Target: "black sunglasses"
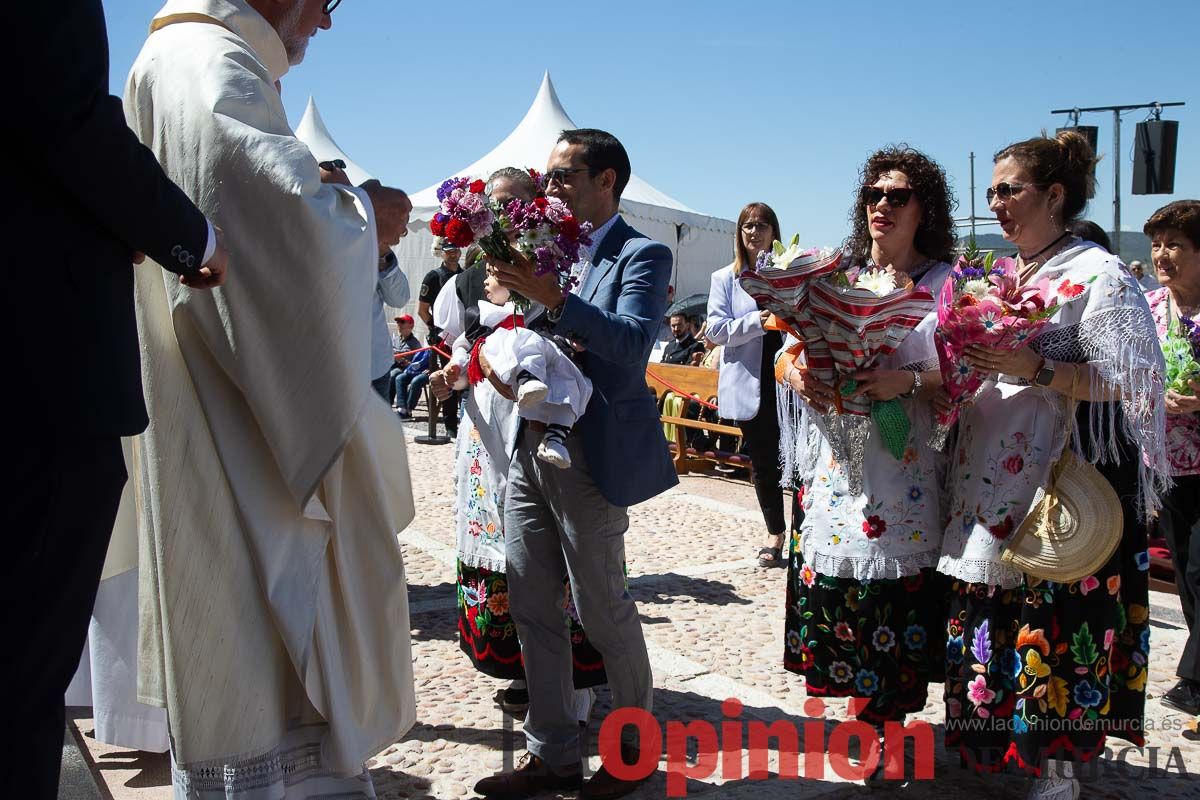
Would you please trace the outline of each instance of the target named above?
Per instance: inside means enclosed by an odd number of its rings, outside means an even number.
[[[587,168],[559,168],[548,170],[544,175],[545,185],[549,186],[553,182],[564,184],[567,178],[572,174],[580,172],[588,171]]]
[[[985,192],[986,201],[990,204],[996,197],[1003,201],[1007,201],[1030,185],[1017,183],[1002,182],[993,187],[988,188]],[[1036,187],[1038,184],[1030,184]]]
[[[915,190],[911,188],[893,188],[886,191],[880,188],[868,185],[863,187],[861,192],[862,200],[866,205],[878,205],[885,197],[892,208],[900,208],[906,205],[912,198]]]
[[[325,0],[323,7],[323,14],[328,15],[332,14],[335,9],[337,8],[341,1],[342,0]]]

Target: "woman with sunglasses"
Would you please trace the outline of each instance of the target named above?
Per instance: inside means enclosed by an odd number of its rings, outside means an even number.
[[[1012,144],[997,153],[987,198],[1007,240],[1017,248],[1020,285],[1047,284],[1057,295],[1060,308],[1030,343],[1010,353],[978,346],[967,352],[971,364],[995,376],[960,418],[947,489],[950,507],[938,569],[950,578],[946,689],[946,743],[979,771],[995,771],[1012,762],[1036,777],[1028,796],[1040,800],[1072,800],[1080,795],[1070,762],[1089,760],[1103,754],[1106,734],[1142,744],[1148,646],[1148,594],[1145,522],[1159,508],[1158,494],[1169,482],[1164,430],[1163,365],[1153,320],[1139,287],[1117,257],[1068,233],[1092,193],[1095,156],[1082,135],[1069,131]],[[1053,583],[1022,573],[1001,559],[1006,543],[1020,527],[1071,432],[1076,452],[1094,464],[1118,494],[1125,510],[1123,538],[1115,555],[1094,574],[1072,583]],[[943,392],[937,405],[949,407]]]
[[[877,369],[856,373],[857,393],[879,402],[900,398],[912,425],[902,459],[892,456],[876,430],[865,444],[863,493],[851,496],[844,470],[834,459],[826,434],[826,412],[833,403],[833,389],[807,375],[802,364],[781,356],[780,377],[805,403],[791,402],[786,387],[780,397],[784,413],[785,475],[803,481],[803,523],[791,543],[786,609],[785,668],[804,676],[809,695],[866,698],[858,717],[880,727],[925,707],[928,682],[940,681],[943,647],[937,634],[945,627],[943,597],[935,571],[943,525],[937,478],[942,470],[936,454],[924,446],[932,425],[931,397],[941,382],[932,336],[937,316],[932,312]],[[922,153],[902,145],[879,150],[866,161],[851,213],[853,232],[846,245],[853,266],[890,266],[936,296],[947,276],[955,240],[954,203],[943,169]],[[880,770],[868,782],[880,781]]]
[[[762,386],[763,375],[769,382],[774,358],[782,343],[781,333],[763,328],[768,313],[758,309],[754,301],[740,286],[736,276],[742,269],[753,266],[758,256],[781,237],[777,215],[767,204],[755,202],[744,207],[739,215],[735,237],[735,262],[712,274],[707,311],[707,339],[721,346],[718,396],[719,416],[738,422],[752,463],[755,490],[767,529],[767,544],[757,553],[760,567],[783,566],[782,548],[786,527],[779,461],[779,431],[773,383]]]

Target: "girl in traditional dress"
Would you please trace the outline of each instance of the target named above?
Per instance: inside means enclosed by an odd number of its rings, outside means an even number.
[[[512,683],[498,695],[498,704],[506,711],[521,718],[529,703],[517,629],[509,613],[503,521],[507,469],[519,422],[514,403],[500,395],[487,380],[470,387],[464,419],[457,438],[455,453],[458,623],[460,647],[480,672]],[[433,308],[436,323],[451,341],[464,332],[470,337],[479,323],[479,301],[485,298],[486,265],[482,259],[467,259],[467,267],[442,289]],[[572,644],[577,712],[581,721],[587,720],[593,695],[590,688],[607,682],[601,657],[587,639],[564,582],[564,625],[569,626]],[[530,202],[539,190],[535,181],[524,169],[504,168],[491,175],[486,189],[490,197],[504,204],[514,199]],[[430,378],[433,386],[447,385],[447,374],[443,371]]]
[[[777,372],[783,380],[785,479],[795,475],[803,481],[803,523],[791,541],[786,610],[785,669],[803,675],[810,695],[864,698],[857,716],[880,727],[925,707],[928,682],[941,680],[943,597],[935,571],[943,525],[938,456],[924,445],[931,429],[931,396],[941,382],[932,335],[937,315],[932,311],[876,369],[856,373],[857,392],[879,402],[901,397],[912,426],[902,459],[896,460],[873,428],[865,445],[862,493],[851,495],[845,467],[834,459],[822,417],[833,401],[833,389],[805,372],[802,358],[790,364],[786,347]],[[954,241],[953,202],[942,168],[917,150],[900,147],[883,149],[867,159],[851,214],[854,231],[847,246],[854,263],[893,267],[936,296],[948,274]],[[793,391],[805,401],[795,403]]]
[[[1066,232],[1090,197],[1095,155],[1082,135],[1069,131],[1016,143],[997,153],[988,200],[1008,241],[1016,246],[1022,285],[1048,280],[1059,298],[1060,310],[1029,344],[1011,353],[977,346],[966,354],[973,365],[997,376],[961,415],[947,491],[951,504],[938,569],[951,579],[947,633],[946,743],[978,770],[997,770],[1012,762],[1037,777],[1028,796],[1040,800],[1073,800],[1080,792],[1070,764],[1101,755],[1107,734],[1141,745],[1148,650],[1148,584],[1145,521],[1158,507],[1158,494],[1170,482],[1164,440],[1163,363],[1152,317],[1138,285],[1117,257]],[[1065,444],[1068,429],[1074,430],[1076,451],[1096,466],[1117,492],[1125,510],[1123,539],[1116,554],[1094,574],[1065,585],[1026,575],[1001,560],[1005,544],[1022,523]],[[1075,419],[1067,418],[1072,400],[1081,401]]]

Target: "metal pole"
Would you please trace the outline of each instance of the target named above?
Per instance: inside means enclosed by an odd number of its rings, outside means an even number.
[[[1121,236],[1121,222],[1120,213],[1121,201],[1120,164],[1122,159],[1121,144],[1121,130],[1120,109],[1114,109],[1113,162],[1113,231],[1112,240],[1116,255],[1120,256]]]
[[[975,155],[972,150],[969,155],[970,161],[970,229],[971,240],[974,241],[976,234],[976,216],[975,197],[976,193],[975,176]]]

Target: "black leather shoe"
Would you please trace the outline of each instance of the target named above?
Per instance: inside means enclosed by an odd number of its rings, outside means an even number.
[[[529,797],[546,790],[579,790],[582,786],[582,773],[577,768],[573,773],[561,774],[551,771],[540,758],[530,753],[525,753],[520,759],[514,771],[496,774],[481,780],[474,787],[475,792],[489,798],[497,798],[501,800],[518,800]]]
[[[1174,687],[1162,696],[1161,701],[1164,705],[1192,716],[1200,715],[1200,684],[1187,679],[1181,679]]]
[[[586,800],[613,800],[624,796],[632,792],[650,776],[636,780],[622,780],[615,777],[602,765],[583,787],[580,797]],[[622,743],[621,750],[622,761],[627,764],[635,764],[639,759],[639,749]]]

